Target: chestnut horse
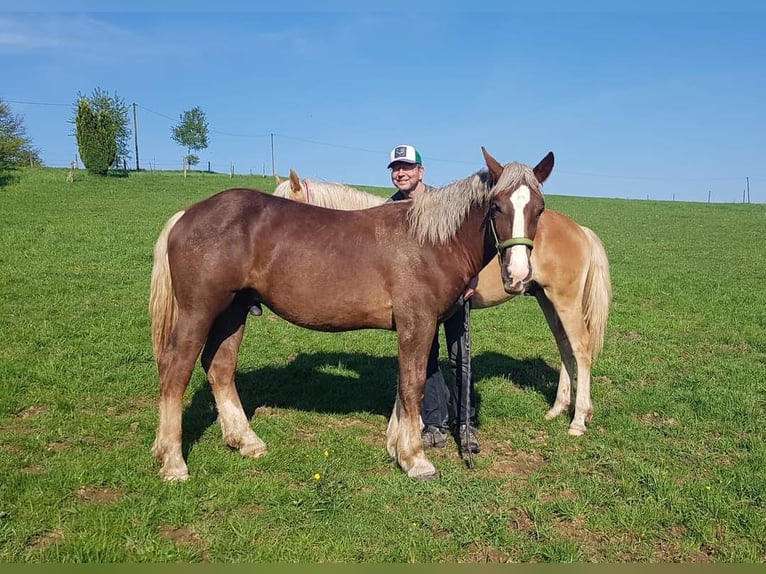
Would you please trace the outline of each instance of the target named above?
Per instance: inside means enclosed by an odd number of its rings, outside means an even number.
[[[182,399],[199,354],[214,397],[225,442],[243,455],[256,457],[266,453],[266,445],[250,427],[233,381],[249,308],[263,304],[283,318],[299,326],[322,331],[342,331],[371,328],[397,331],[400,384],[387,430],[387,451],[403,470],[414,479],[436,478],[436,469],[424,454],[420,431],[420,408],[425,384],[427,359],[436,328],[471,280],[494,256],[503,258],[504,284],[519,290],[529,274],[529,251],[544,204],[541,186],[553,169],[553,153],[548,153],[534,169],[516,162],[503,166],[482,148],[487,168],[436,193],[425,193],[413,202],[398,202],[358,211],[340,211],[294,202],[255,190],[233,189],[223,191],[171,216],[155,244],[150,293],[153,347],[160,381],[159,420],[152,452],[162,463],[160,474],[166,480],[186,480],[190,474],[182,452]],[[344,297],[326,297],[340,285],[344,286]],[[506,270],[523,268],[523,274],[511,277]]]
[[[573,416],[567,433],[576,436],[584,434],[593,414],[590,389],[591,367],[602,348],[612,294],[608,259],[602,241],[592,230],[553,210],[546,209],[539,220],[531,258],[532,273],[525,284],[524,293],[535,296],[545,316],[557,344],[561,359],[557,397],[544,418],[553,419],[565,411]],[[386,199],[340,183],[302,179],[291,169],[289,179],[278,184],[273,195],[330,208],[347,210],[370,208],[384,203]],[[473,309],[492,307],[515,297],[518,293],[509,293],[503,283],[498,259],[494,258],[480,273],[473,301]],[[572,388],[576,386],[576,398],[572,409]]]

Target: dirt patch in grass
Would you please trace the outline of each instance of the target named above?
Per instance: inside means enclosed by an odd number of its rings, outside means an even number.
[[[713,561],[712,556],[701,549],[686,551],[683,548],[683,540],[687,533],[687,529],[683,526],[679,525],[674,525],[667,529],[666,533],[658,542],[651,556],[651,561],[659,563],[676,563],[681,562],[704,563],[708,563]]]
[[[45,407],[41,405],[33,405],[28,407],[22,411],[16,414],[16,418],[23,420],[40,415],[46,411]]]
[[[596,533],[592,532],[586,528],[586,518],[582,515],[577,515],[568,520],[562,519],[554,522],[554,528],[561,536],[578,544],[582,549],[586,555],[592,556],[598,553],[598,549],[603,540],[603,536]]]
[[[44,550],[53,545],[58,544],[64,541],[64,534],[59,528],[42,534],[38,537],[37,537],[32,545],[32,547],[38,550]]]
[[[642,424],[653,427],[671,427],[677,425],[678,421],[674,418],[663,419],[660,414],[656,412],[646,413],[634,416]]]
[[[570,489],[565,489],[561,491],[542,492],[538,494],[538,499],[542,502],[548,504],[561,500],[572,501],[578,498],[578,493]]]
[[[525,533],[523,534],[531,535],[535,533],[537,529],[533,519],[529,516],[528,512],[522,509],[515,508],[511,510],[512,518],[508,526],[511,531]]]
[[[482,470],[483,475],[493,478],[502,478],[511,475],[526,477],[535,471],[545,466],[547,463],[540,452],[536,451],[531,452],[513,449],[508,442],[498,442],[482,440],[482,451],[488,453],[492,453],[495,458],[489,468]]]
[[[177,545],[198,547],[202,541],[201,537],[191,529],[187,528],[161,527],[159,530],[160,535],[164,538],[171,541]]]
[[[55,441],[46,445],[46,451],[53,453],[59,453],[69,449],[71,445],[70,445],[65,442],[59,441]]]
[[[81,487],[77,489],[76,494],[77,498],[86,502],[106,504],[110,504],[115,502],[124,496],[125,493],[123,489],[115,489],[107,487],[93,486],[88,487]]]
[[[494,547],[479,542],[475,542],[470,546],[464,558],[459,562],[468,563],[506,563],[510,562],[511,557],[506,553]]]

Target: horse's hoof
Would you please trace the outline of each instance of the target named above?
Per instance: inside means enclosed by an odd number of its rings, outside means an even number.
[[[410,477],[414,480],[421,481],[429,481],[436,480],[440,477],[438,471],[433,471],[432,473],[412,476]]]
[[[160,471],[161,478],[166,482],[183,482],[187,481],[190,477],[189,471],[181,472],[180,471],[170,472]]]
[[[409,477],[415,480],[419,480],[426,481],[438,478],[438,472],[434,466],[428,461],[423,461],[411,467],[407,474]]]
[[[545,420],[551,420],[557,417],[568,409],[565,407],[558,407],[554,406],[547,412],[545,416]]]
[[[568,435],[573,436],[581,436],[585,434],[587,430],[586,427],[578,425],[573,425],[569,427],[568,431]]]
[[[251,458],[257,458],[262,456],[266,454],[268,449],[265,444],[255,444],[251,445],[244,446],[239,449],[240,455]]]

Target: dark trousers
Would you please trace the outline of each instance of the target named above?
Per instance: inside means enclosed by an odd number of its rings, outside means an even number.
[[[468,420],[475,422],[476,400],[473,377],[471,373],[471,348],[470,315],[471,303],[470,299],[459,307],[455,313],[444,321],[443,325],[452,375],[449,385],[445,380],[439,368],[439,330],[437,326],[427,365],[427,377],[421,415],[424,424],[448,429],[450,413],[457,424],[463,424]],[[466,384],[470,387],[470,412],[467,417],[465,400]]]

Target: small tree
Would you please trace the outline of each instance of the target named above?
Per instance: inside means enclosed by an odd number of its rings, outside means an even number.
[[[10,107],[0,99],[0,172],[15,169],[23,165],[38,164],[42,163],[37,149],[33,147],[31,140],[27,136],[22,117],[13,114]]]
[[[87,168],[95,173],[102,173],[101,156],[108,156],[110,151],[114,147],[112,158],[107,168],[111,166],[117,167],[121,158],[130,158],[130,134],[128,108],[123,99],[116,95],[112,95],[107,91],[95,88],[90,98],[79,92],[72,123],[76,126],[75,132],[81,157]],[[78,119],[80,115],[82,100],[87,102],[93,117],[102,119],[95,120],[91,118],[87,123],[92,129],[99,125],[99,129],[111,133],[115,141],[113,145],[104,139],[105,133],[96,138],[92,134],[84,136],[83,141],[91,145],[102,141],[106,148],[98,152],[90,148],[87,152],[90,158],[99,157],[99,165],[95,171],[90,169],[80,147],[81,135],[79,134]],[[107,123],[111,123],[111,128],[107,128]]]
[[[85,166],[89,172],[100,175],[106,175],[109,168],[116,160],[117,156],[116,129],[113,119],[106,109],[94,110],[87,98],[83,97],[79,100],[75,121],[79,154]]]
[[[180,116],[180,123],[172,127],[172,139],[187,150],[187,154],[185,158],[188,165],[196,165],[199,161],[199,157],[191,153],[193,151],[199,151],[208,148],[208,125],[205,114],[199,107],[195,107],[190,110],[185,111]]]

